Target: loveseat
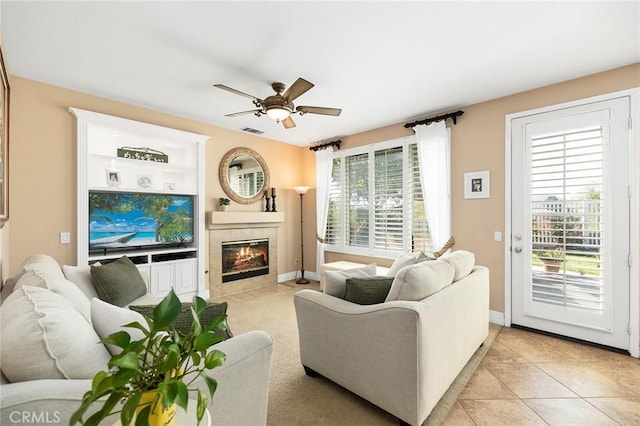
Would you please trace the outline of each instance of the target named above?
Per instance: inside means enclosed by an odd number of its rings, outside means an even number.
[[[21,424],[68,424],[70,415],[79,407],[83,394],[91,388],[91,379],[98,370],[106,370],[110,354],[107,347],[99,342],[100,338],[119,329],[122,324],[142,319],[139,313],[101,301],[96,296],[89,267],[60,267],[54,259],[46,255],[35,255],[27,258],[14,278],[7,281],[2,291],[0,353],[2,380],[0,387],[0,425]],[[214,346],[226,354],[226,362],[209,373],[218,381],[218,387],[208,407],[214,425],[255,425],[266,424],[267,405],[272,355],[272,338],[264,332],[256,330],[240,334]],[[131,304],[158,303],[157,299],[147,293],[133,300]],[[109,416],[105,424],[112,424],[116,416]],[[200,387],[206,392],[206,384],[198,383]]]
[[[475,264],[475,256],[470,252],[459,250],[435,260],[424,258],[422,262],[416,258],[399,268],[391,267],[393,276],[375,278],[375,264],[347,271],[327,271],[324,293],[306,289],[295,293],[294,300],[298,324],[301,362],[309,376],[321,375],[358,395],[395,416],[402,422],[416,426],[422,424],[467,362],[488,336],[489,310],[489,269]],[[367,304],[353,303],[358,299],[363,303],[371,303],[371,295],[366,292],[385,284],[389,285],[379,303]],[[354,291],[352,283],[365,286]]]

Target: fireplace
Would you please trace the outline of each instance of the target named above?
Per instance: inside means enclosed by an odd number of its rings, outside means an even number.
[[[269,274],[269,238],[260,239],[237,241],[230,241],[222,242],[222,282],[224,283]]]

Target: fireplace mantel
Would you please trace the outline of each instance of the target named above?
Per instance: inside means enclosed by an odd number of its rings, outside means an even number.
[[[236,225],[244,227],[251,225],[251,227],[269,227],[278,226],[284,222],[284,212],[238,212],[210,211],[209,216],[208,225],[209,229],[222,229],[232,227]]]

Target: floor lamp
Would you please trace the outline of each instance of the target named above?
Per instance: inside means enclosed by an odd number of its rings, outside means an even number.
[[[304,278],[304,246],[303,239],[304,241],[303,232],[303,197],[306,192],[311,188],[307,186],[298,186],[293,188],[300,196],[300,226],[301,248],[301,276],[297,281],[296,279],[296,284],[308,284],[310,281]]]

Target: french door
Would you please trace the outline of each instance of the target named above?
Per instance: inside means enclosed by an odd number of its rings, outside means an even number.
[[[629,349],[630,299],[630,181],[632,162],[630,158],[630,96],[624,96],[512,118],[511,123],[511,323],[619,348]]]

